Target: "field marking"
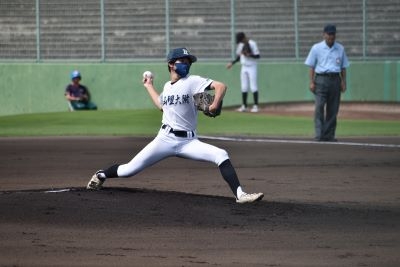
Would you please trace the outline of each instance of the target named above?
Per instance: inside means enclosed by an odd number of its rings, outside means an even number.
[[[80,191],[83,189],[76,187],[72,187],[70,188],[61,188],[43,189],[28,189],[16,190],[4,191],[0,191],[0,194],[5,194],[24,193],[60,193],[76,191]]]
[[[321,144],[338,145],[353,146],[372,147],[395,148],[400,148],[400,144],[382,144],[370,143],[348,142],[327,142],[315,141],[301,140],[279,139],[271,139],[265,138],[267,139],[251,138],[243,138],[237,137],[239,138],[231,137],[225,137],[207,136],[203,136],[200,135],[197,137],[201,138],[215,140],[227,141],[248,142],[255,142],[272,143],[276,143],[299,144]]]
[[[71,188],[67,188],[65,189],[61,189],[49,190],[43,192],[45,193],[55,193],[68,192],[73,190]]]

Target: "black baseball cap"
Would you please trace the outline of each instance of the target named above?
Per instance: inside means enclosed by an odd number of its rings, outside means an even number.
[[[327,24],[324,28],[324,32],[330,34],[335,34],[336,32],[336,26],[333,24]]]
[[[238,43],[243,42],[246,36],[245,36],[244,32],[240,32],[236,34],[236,43]]]
[[[176,48],[170,51],[167,56],[167,62],[170,62],[175,61],[180,58],[190,58],[188,59],[192,62],[191,63],[198,61],[197,60],[196,56],[192,55],[187,48],[181,47],[183,48]]]

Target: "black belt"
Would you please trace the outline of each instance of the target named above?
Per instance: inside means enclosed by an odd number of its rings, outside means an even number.
[[[171,128],[169,129],[169,133],[173,133],[176,137],[180,137],[187,138],[190,134],[193,138],[194,135],[194,132],[192,131],[187,132],[189,131],[187,131],[175,130]],[[166,129],[168,126],[164,124],[163,124],[161,128],[164,129]]]
[[[321,76],[334,77],[338,77],[340,76],[339,73],[335,73],[333,72],[331,73],[316,73],[317,76]]]

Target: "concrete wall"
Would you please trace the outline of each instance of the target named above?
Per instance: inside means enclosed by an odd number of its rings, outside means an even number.
[[[80,70],[83,76],[82,83],[89,87],[94,101],[100,109],[134,109],[153,108],[152,103],[141,83],[142,73],[146,70],[151,70],[155,75],[155,85],[160,91],[168,77],[167,65],[164,63],[43,63],[1,63],[0,68],[0,115],[47,112],[68,111],[64,95],[64,90],[69,81],[69,73],[75,69]],[[373,62],[352,62],[348,72],[348,90],[343,96],[343,101],[373,101],[400,102],[400,61],[375,61]],[[301,62],[277,62],[273,63],[261,62],[259,66],[259,79],[260,103],[296,101],[312,101],[313,97],[308,88],[308,68]],[[191,74],[197,74],[221,81],[227,84],[229,88],[224,102],[225,106],[239,105],[241,101],[239,76],[240,70],[240,64],[235,65],[231,70],[224,69],[226,62],[214,63],[205,63],[199,62],[194,64],[191,70]]]

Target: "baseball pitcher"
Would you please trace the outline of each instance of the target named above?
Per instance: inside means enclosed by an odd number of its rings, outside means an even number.
[[[162,122],[157,136],[131,160],[124,164],[116,164],[106,169],[98,171],[91,177],[86,189],[99,190],[107,178],[131,177],[148,167],[168,157],[177,157],[211,162],[218,166],[222,176],[232,191],[237,203],[245,203],[258,201],[263,198],[263,193],[253,193],[249,194],[244,192],[227,152],[223,149],[203,142],[198,139],[196,131],[198,110],[202,110],[205,115],[212,117],[219,115],[222,103],[227,87],[221,82],[195,75],[189,75],[190,66],[198,59],[193,55],[185,48],[177,48],[170,51],[167,57],[167,61],[170,78],[165,84],[161,95],[153,85],[153,75],[144,75],[143,84],[154,104],[162,113]],[[215,92],[212,98],[203,94],[211,91]]]

